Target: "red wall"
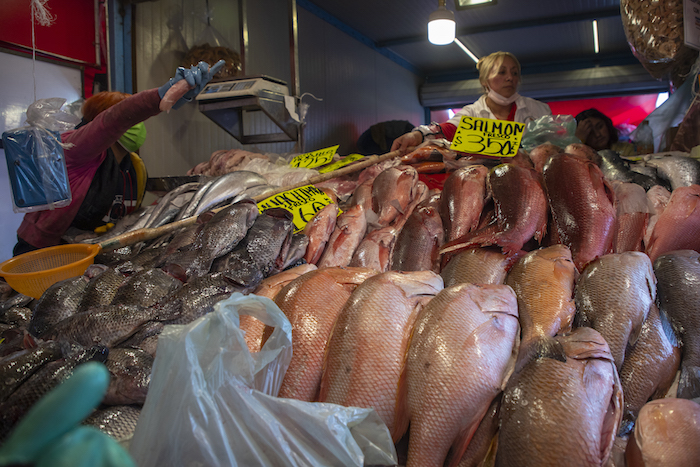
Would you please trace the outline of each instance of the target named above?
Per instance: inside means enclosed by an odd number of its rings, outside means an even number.
[[[95,49],[95,33],[94,0],[49,0],[46,5],[56,21],[50,26],[42,26],[34,22],[36,50],[68,59],[72,61],[90,65],[96,64]],[[2,4],[0,16],[0,41],[31,50],[32,46],[30,0],[0,0]]]

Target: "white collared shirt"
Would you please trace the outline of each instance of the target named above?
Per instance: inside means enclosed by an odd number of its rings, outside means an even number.
[[[543,116],[552,114],[550,107],[544,103],[528,97],[520,96],[515,100],[516,108],[514,122],[525,123],[534,120]],[[482,95],[476,102],[465,106],[450,119],[446,122],[458,126],[462,116],[467,116],[492,119],[497,119],[486,103],[486,95]]]

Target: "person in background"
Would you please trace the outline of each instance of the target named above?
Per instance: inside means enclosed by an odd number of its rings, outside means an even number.
[[[455,133],[462,116],[466,116],[511,121],[526,123],[546,115],[551,115],[551,110],[548,105],[537,100],[519,95],[518,90],[521,80],[521,67],[516,57],[508,52],[499,51],[481,58],[476,65],[479,75],[479,81],[483,90],[483,95],[473,104],[467,105],[446,122],[441,124],[422,125],[399,137],[392,144],[391,151],[397,150],[404,154],[409,148],[421,144],[427,135],[437,135],[451,141]]]
[[[14,256],[37,249],[61,244],[64,233],[71,227],[91,231],[106,224],[114,222],[139,206],[145,190],[146,173],[144,164],[135,152],[145,140],[146,132],[142,122],[164,110],[169,110],[168,103],[175,100],[174,108],[178,108],[195,97],[225,63],[222,59],[210,68],[204,61],[188,69],[178,68],[174,77],[161,87],[143,91],[133,95],[116,92],[105,92],[99,93],[86,100],[82,108],[83,122],[73,130],[65,132],[61,135],[62,142],[69,145],[64,152],[71,193],[71,203],[63,208],[26,213],[17,232],[18,241],[13,250]],[[175,84],[184,79],[187,85]]]
[[[596,150],[609,149],[618,141],[618,134],[610,118],[595,108],[591,108],[577,114],[575,117],[577,124],[575,135],[580,141]]]

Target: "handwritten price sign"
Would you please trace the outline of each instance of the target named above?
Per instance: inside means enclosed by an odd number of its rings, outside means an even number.
[[[292,159],[289,165],[293,167],[314,168],[327,164],[332,161],[335,154],[340,145],[335,146],[299,155]]]
[[[457,129],[450,148],[456,151],[498,157],[514,157],[517,153],[525,127],[525,123],[520,123],[508,121],[487,119],[467,116],[463,116]]]
[[[324,192],[312,185],[307,185],[272,196],[256,204],[260,213],[270,208],[277,207],[285,208],[293,214],[293,221],[295,228],[295,233],[302,231],[306,225],[315,215],[319,211],[327,205],[333,202]]]

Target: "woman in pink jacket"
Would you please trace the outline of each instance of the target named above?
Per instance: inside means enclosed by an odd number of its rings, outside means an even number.
[[[17,232],[18,241],[13,250],[15,256],[32,250],[61,244],[64,233],[72,226],[82,230],[93,230],[98,227],[117,220],[138,207],[145,191],[145,168],[135,152],[145,139],[145,128],[142,122],[168,108],[168,102],[175,102],[174,109],[193,99],[219,70],[225,62],[219,61],[210,69],[208,64],[202,62],[188,69],[180,67],[172,78],[163,86],[132,95],[116,92],[104,92],[87,99],[82,108],[83,122],[75,129],[61,134],[61,142],[73,144],[64,153],[71,193],[71,203],[64,208],[26,213]],[[172,86],[184,79],[187,85]]]

